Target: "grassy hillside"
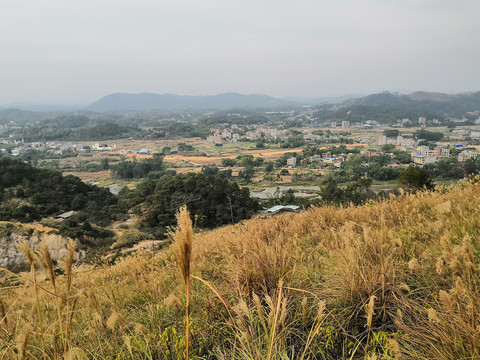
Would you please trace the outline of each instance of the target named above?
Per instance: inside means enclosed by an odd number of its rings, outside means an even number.
[[[253,220],[207,232],[196,234],[192,241],[190,279],[190,359],[205,359],[441,359],[480,358],[480,258],[480,178],[449,188],[438,188],[433,192],[404,195],[378,203],[346,208],[321,207],[300,214]],[[67,273],[56,277],[50,273],[47,252],[39,254],[46,266],[46,271],[38,270],[34,287],[32,274],[23,274],[21,278],[25,286],[0,290],[0,358],[11,359],[19,358],[40,359],[45,351],[45,358],[62,358],[67,353],[70,358],[115,359],[183,359],[186,351],[185,285],[175,257],[175,245],[154,254],[140,254],[119,260],[115,265],[85,270],[70,270],[69,259],[62,265]],[[177,242],[189,243],[188,219],[181,215],[183,227],[175,234]],[[188,270],[183,256],[183,270]]]

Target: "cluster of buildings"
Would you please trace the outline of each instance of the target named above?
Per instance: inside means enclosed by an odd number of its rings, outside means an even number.
[[[221,130],[219,129],[211,129],[212,135],[208,136],[206,140],[206,144],[212,144],[219,145],[225,143],[234,143],[239,142],[241,138],[252,141],[263,139],[271,139],[278,140],[283,139],[283,140],[287,139],[287,130],[279,130],[276,126],[256,125],[249,125],[248,128],[249,130],[244,135],[240,135],[238,131],[238,127],[236,125],[232,125],[232,127]]]
[[[319,141],[332,140],[337,141],[343,138],[344,138],[344,136],[340,134],[330,133],[322,135],[312,134],[314,133],[308,132],[303,134],[303,139],[307,141]]]
[[[439,159],[451,157],[451,151],[450,147],[446,146],[437,146],[432,150],[427,146],[418,146],[416,150],[412,153],[412,157],[414,164],[421,166],[432,163],[436,163]],[[465,149],[458,154],[457,158],[459,162],[464,162],[469,159],[473,159],[480,155],[478,151],[474,149]]]
[[[216,129],[211,129],[212,135],[207,137],[206,139],[206,143],[209,144],[219,145],[225,143],[235,143],[239,141],[240,137],[241,136],[237,133],[233,133],[231,129],[222,129],[224,130]]]
[[[423,116],[422,116],[418,118],[418,125],[421,127],[425,127],[427,126],[427,122],[429,122],[432,124],[439,124],[442,122],[441,121],[437,119],[433,119],[430,121],[427,120],[427,117]],[[414,125],[414,121],[413,123],[409,118],[401,118],[403,119],[398,119],[396,124],[392,126],[395,127],[409,127]]]
[[[310,158],[302,160],[302,163],[319,163],[323,165],[323,166],[332,165],[336,167],[340,167],[342,163],[348,158],[343,154],[337,155],[332,155],[331,152],[324,152],[326,153],[312,155]],[[292,157],[287,159],[287,167],[292,168],[296,167],[297,163],[297,157]]]
[[[42,151],[48,153],[58,155],[62,155],[68,151],[72,152],[81,153],[87,150],[83,144],[74,144],[70,143],[60,144],[53,142],[40,142],[24,143],[23,141],[15,143],[16,147],[10,150],[10,154],[13,156],[19,156],[22,152],[30,150]],[[4,153],[8,153],[8,150],[4,148],[5,149],[0,149],[0,151]],[[2,143],[6,144],[4,141]]]
[[[480,131],[476,130],[466,129],[454,129],[452,132],[453,136],[454,135],[465,137],[469,137],[473,139],[475,138],[476,139],[480,138]]]
[[[379,135],[378,140],[378,145],[382,145],[391,144],[397,146],[399,146],[406,149],[414,149],[417,145],[419,141],[412,138],[404,138],[403,136],[399,135],[395,137],[388,137],[385,135]]]
[[[367,120],[363,122],[359,122],[351,123],[348,121],[342,121],[340,122],[334,121],[323,123],[317,124],[319,123],[315,122],[314,123],[324,127],[337,128],[341,127],[342,129],[355,128],[360,128],[369,129],[379,125],[378,121],[372,120]]]
[[[115,151],[116,149],[116,144],[111,145],[95,143],[89,147],[82,144],[68,143],[44,142],[37,142],[25,143],[23,140],[19,141],[7,139],[0,140],[0,144],[10,145],[8,150],[7,148],[0,149],[0,152],[5,153],[9,153],[13,156],[19,156],[23,152],[30,150],[40,151],[57,155],[62,155],[68,152],[79,153],[83,153],[89,150],[96,152]],[[11,148],[12,143],[16,147]]]
[[[274,126],[258,125],[260,126],[251,126],[251,130],[246,132],[245,137],[250,140],[257,140],[261,138],[277,140],[283,140],[287,139],[287,131],[278,129],[278,127]]]
[[[469,159],[473,159],[477,157],[480,154],[475,150],[464,150],[458,154],[458,161],[460,162],[464,162]]]
[[[331,152],[325,152],[325,153],[313,155],[309,158],[310,163],[320,163],[324,165],[324,166],[331,165],[338,167],[343,163],[345,159],[345,155],[332,155]]]
[[[363,128],[372,128],[379,125],[378,121],[372,120],[368,120],[364,122],[358,122],[351,124],[347,121],[338,122],[334,121],[323,125],[328,126],[332,128],[336,128],[340,126],[345,129],[350,127]],[[405,127],[410,127],[414,125],[414,121],[413,121],[408,118],[397,119],[397,123],[392,125],[392,127],[402,128]],[[437,119],[427,120],[427,117],[422,116],[418,118],[418,125],[421,127],[426,127],[428,123],[435,124],[439,124],[442,122]]]
[[[346,129],[350,127],[350,122],[348,121],[342,121],[340,124],[342,129]],[[331,122],[330,126],[333,128],[337,128],[338,125],[336,121],[332,121],[334,122]]]
[[[437,146],[432,150],[427,146],[418,146],[412,153],[412,157],[414,164],[421,166],[426,164],[438,162],[437,161],[442,158],[446,158],[450,157],[450,147],[446,146]]]
[[[91,146],[91,150],[94,151],[115,151],[116,149],[116,144],[114,144],[112,145],[95,143]]]
[[[384,135],[378,135],[378,145],[392,144],[396,146],[396,148],[409,152],[412,158],[413,163],[420,166],[427,164],[436,163],[439,159],[451,157],[451,145],[439,145],[431,149],[427,146],[419,146],[418,144],[422,142],[422,139],[405,138],[400,135],[393,137],[388,137]],[[468,129],[456,129],[451,132],[458,136],[476,138],[480,138],[480,131]],[[469,159],[475,158],[480,154],[477,150],[469,149],[461,151],[458,155],[458,161],[463,162]],[[419,124],[422,125],[426,124],[426,117],[419,117]],[[454,146],[458,149],[464,146],[463,144],[455,144]]]

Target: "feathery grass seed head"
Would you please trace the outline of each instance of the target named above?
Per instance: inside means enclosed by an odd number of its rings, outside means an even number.
[[[433,308],[429,308],[427,312],[428,312],[428,317],[429,321],[434,323],[439,324],[440,322],[440,320],[436,312]]]
[[[367,326],[369,330],[371,328],[374,311],[375,299],[378,298],[374,295],[372,295],[369,300],[369,302],[367,306]]]
[[[112,330],[113,331],[117,325],[126,323],[122,315],[115,311],[113,311],[111,315],[108,319],[106,324],[108,329]]]
[[[179,210],[176,215],[177,221],[177,226],[175,232],[173,233],[173,237],[175,241],[176,251],[176,258],[178,265],[180,269],[185,282],[190,273],[190,269],[192,246],[192,242],[194,234],[192,223],[189,212],[186,206],[182,206]]]
[[[164,304],[175,309],[176,312],[180,311],[181,305],[181,301],[178,299],[179,298],[172,293],[164,300]]]

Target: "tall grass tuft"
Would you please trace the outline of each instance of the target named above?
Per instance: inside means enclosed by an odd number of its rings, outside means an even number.
[[[177,226],[173,236],[175,243],[175,250],[176,260],[184,280],[186,296],[186,358],[189,359],[190,341],[190,270],[192,254],[192,243],[194,232],[189,212],[186,206],[184,206],[179,209],[176,216],[177,220]]]
[[[39,252],[40,258],[40,263],[46,272],[49,279],[53,287],[53,294],[55,298],[55,302],[57,315],[57,319],[61,336],[63,343],[63,349],[66,354],[68,347],[64,333],[63,327],[62,304],[62,299],[58,292],[56,281],[56,277],[54,273],[54,268],[52,259],[50,251],[44,242],[41,247]]]
[[[32,329],[29,325],[26,325],[23,329],[21,333],[19,333],[17,340],[17,345],[18,359],[21,360],[25,359],[27,344],[28,344]]]
[[[67,247],[67,252],[65,260],[65,280],[60,283],[54,269],[54,264],[50,250],[45,243],[41,243],[40,248],[35,252],[30,248],[25,240],[17,245],[19,250],[23,252],[30,266],[30,278],[26,283],[24,289],[28,291],[30,280],[34,288],[36,316],[34,321],[23,319],[23,333],[18,338],[17,352],[25,354],[29,337],[35,340],[40,339],[42,355],[44,359],[50,358],[57,359],[66,356],[70,353],[71,338],[73,331],[72,325],[76,307],[81,292],[72,297],[73,262],[77,242],[70,241]],[[46,277],[44,282],[37,276],[36,264],[39,264],[45,273]],[[27,301],[28,297],[24,292],[24,299],[17,297],[13,303]],[[38,345],[31,344],[31,349],[38,349]],[[58,285],[62,283],[65,285],[64,289]],[[36,322],[38,327],[32,327]]]
[[[372,295],[369,300],[366,310],[367,316],[367,333],[368,331],[367,337],[365,353],[367,354],[367,351],[370,338],[371,335],[372,321],[374,313],[374,308],[376,295]]]
[[[39,289],[37,281],[35,265],[35,261],[36,257],[26,241],[22,241],[19,245],[19,249],[23,252],[30,266],[30,273],[33,280],[35,295],[37,313],[40,331],[42,348],[43,357],[46,358],[45,334],[43,324],[43,316],[40,307],[39,293]]]
[[[76,241],[71,240],[69,243],[67,249],[67,254],[65,262],[66,288],[66,306],[65,329],[65,338],[64,336],[65,351],[67,351],[71,335],[72,329],[72,320],[76,303],[78,298],[71,299],[72,279],[73,274],[72,269],[74,256],[77,245]]]

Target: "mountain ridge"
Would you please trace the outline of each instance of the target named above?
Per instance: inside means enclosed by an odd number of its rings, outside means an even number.
[[[253,94],[245,95],[231,92],[214,95],[197,96],[168,94],[140,93],[116,93],[107,95],[86,107],[87,109],[97,111],[145,110],[169,110],[183,108],[210,108],[225,109],[239,107],[262,108],[273,108],[277,107],[297,105],[295,102],[272,97],[267,95],[257,94]]]

